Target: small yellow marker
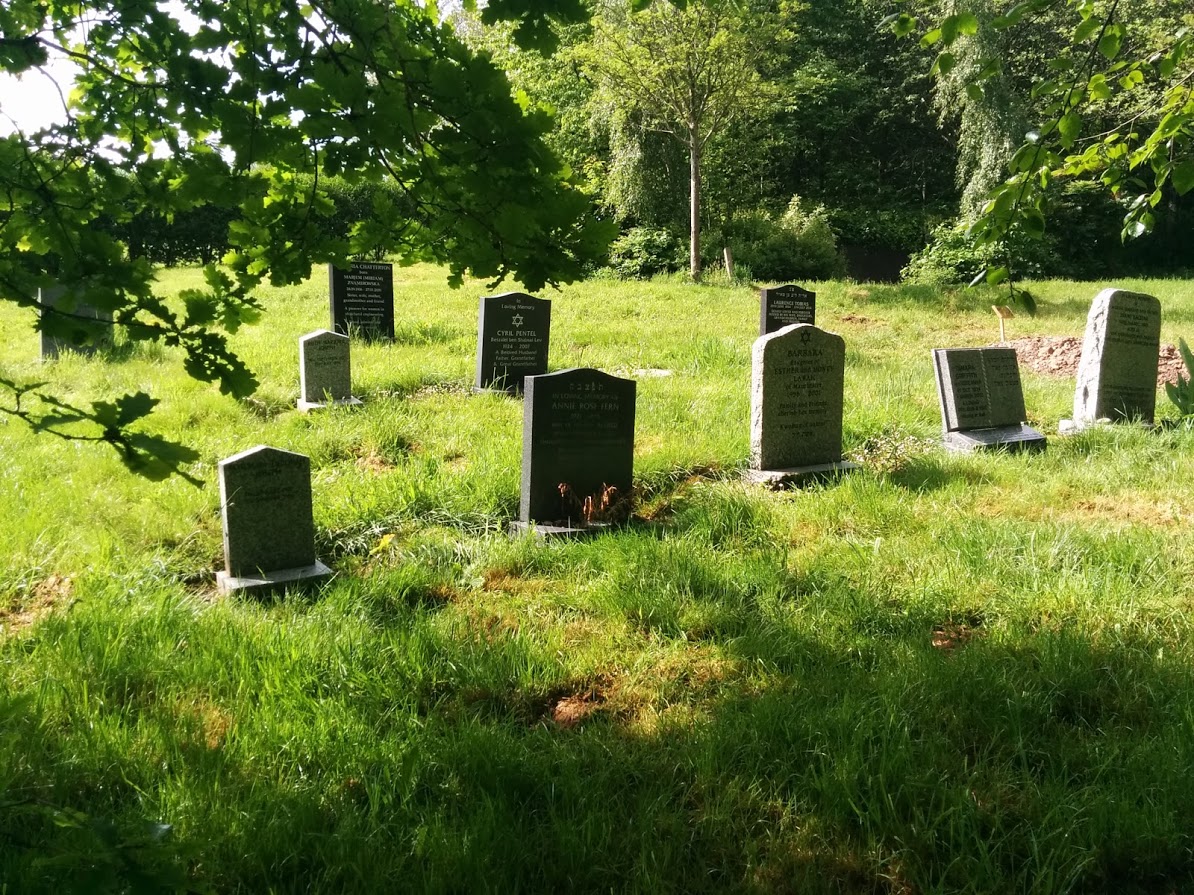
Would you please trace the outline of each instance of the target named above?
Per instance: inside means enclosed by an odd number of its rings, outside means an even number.
[[[1006,343],[1005,328],[1005,321],[1014,317],[1014,314],[1010,307],[1004,306],[993,305],[992,309],[999,319],[1000,337],[1000,344]]]

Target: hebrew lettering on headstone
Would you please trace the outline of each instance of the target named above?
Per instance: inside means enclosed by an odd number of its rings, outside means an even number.
[[[814,324],[816,293],[791,284],[760,289],[760,336],[765,335],[794,324]]]
[[[1002,447],[1010,450],[1043,449],[1046,443],[1044,436],[1024,423],[1027,416],[1016,354],[1013,348],[975,348],[971,349],[934,349],[932,353],[942,415],[945,446],[951,450],[962,451]]]

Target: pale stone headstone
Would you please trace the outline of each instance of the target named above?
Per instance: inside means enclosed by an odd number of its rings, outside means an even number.
[[[388,263],[364,262],[353,262],[347,270],[328,265],[332,330],[345,335],[355,334],[370,340],[393,340],[395,335],[393,265]]]
[[[297,403],[298,408],[304,412],[331,406],[353,406],[361,404],[360,400],[351,395],[350,338],[327,330],[319,330],[301,337],[299,341],[300,367],[300,397]]]
[[[829,477],[858,467],[842,459],[845,353],[844,338],[809,324],[794,324],[756,339],[752,352],[751,407],[751,462],[747,480],[775,485]]]
[[[1105,289],[1095,297],[1089,313],[1077,378],[1072,424],[1062,428],[1079,428],[1101,420],[1119,421],[1138,420],[1146,424],[1154,422],[1160,342],[1161,309],[1159,300],[1153,296],[1116,289]]]
[[[934,349],[932,353],[942,415],[945,446],[951,450],[965,452],[988,448],[1005,448],[1009,450],[1045,449],[1045,437],[1025,424],[1026,411],[1016,353],[1013,348],[971,348],[967,349]]]
[[[498,389],[513,393],[522,391],[525,376],[546,374],[547,370],[549,345],[551,301],[514,292],[484,297],[480,301],[475,389]]]
[[[815,324],[815,308],[816,294],[799,286],[790,284],[774,287],[760,289],[760,335],[766,335],[787,326],[800,323],[807,324]]]
[[[520,518],[512,527],[517,533],[532,527],[540,534],[573,534],[594,530],[598,524],[624,521],[632,508],[636,381],[624,379],[593,369],[581,368],[525,378],[523,448]]]
[[[90,356],[110,344],[112,334],[111,315],[81,301],[70,300],[64,287],[55,286],[38,292],[38,303],[44,307],[59,309],[72,317],[61,314],[44,314],[40,336],[40,356],[42,360],[57,359],[66,350]]]
[[[315,557],[309,458],[304,455],[260,445],[229,458],[218,464],[224,541],[225,569],[216,575],[220,591],[263,592],[329,576],[332,572]]]

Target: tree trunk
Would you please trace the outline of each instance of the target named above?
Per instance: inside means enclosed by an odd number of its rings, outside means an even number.
[[[694,282],[699,280],[701,269],[700,242],[700,222],[701,180],[700,175],[701,149],[696,128],[690,126],[688,137],[690,160],[690,276]]]

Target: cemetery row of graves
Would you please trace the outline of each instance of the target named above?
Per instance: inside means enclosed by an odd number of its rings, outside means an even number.
[[[98,445],[47,440],[6,422],[0,511],[7,554],[0,654],[4,701],[0,866],[22,892],[141,875],[214,890],[651,888],[693,891],[1157,891],[1189,881],[1194,709],[1189,631],[1190,434],[1157,399],[1157,348],[1194,324],[1194,299],[1185,283],[1045,284],[1039,317],[1010,320],[1013,337],[1086,336],[1080,369],[1055,378],[1023,370],[992,324],[993,293],[933,293],[829,283],[762,293],[666,284],[587,284],[547,298],[443,289],[436,270],[375,268],[267,295],[265,321],[235,337],[263,384],[252,400],[233,403],[182,377],[170,352],[149,346],[36,361],[27,324],[6,326],[0,352],[8,370],[55,381],[73,402],[144,387],[162,396],[161,430],[196,449],[191,483],[137,481]],[[328,290],[360,273],[362,294],[376,288],[371,319],[329,316]],[[220,595],[220,586],[282,586],[275,599]],[[316,573],[318,586],[287,587],[302,569]],[[193,271],[166,274],[181,289]]]

